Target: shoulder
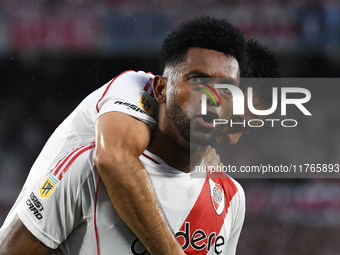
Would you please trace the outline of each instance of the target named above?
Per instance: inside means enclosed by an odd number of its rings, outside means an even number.
[[[148,93],[153,96],[152,88],[152,84],[154,75],[150,73],[146,73],[142,71],[135,72],[130,70],[131,71],[126,71],[118,75],[110,81],[104,86],[104,92],[102,96],[97,105],[104,102],[110,98],[123,99],[130,99],[139,100],[143,93]]]
[[[150,72],[146,73],[143,71],[135,71],[130,70],[123,72],[111,80],[110,84],[120,84],[124,85],[122,83],[127,84],[125,83],[132,84],[136,84],[142,86],[149,82],[151,86],[151,84],[154,77],[155,76],[151,73]]]

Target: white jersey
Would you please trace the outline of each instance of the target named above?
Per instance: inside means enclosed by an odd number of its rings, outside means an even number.
[[[125,224],[119,216],[114,208],[92,160],[94,151],[94,143],[87,146],[80,146],[67,154],[43,176],[40,176],[30,189],[25,192],[18,215],[21,220],[30,231],[34,235],[47,246],[55,250],[53,254],[73,255],[94,254],[106,255],[111,254],[129,255],[148,254],[144,247],[135,235]],[[244,219],[245,209],[245,197],[242,187],[235,181],[222,173],[209,175],[205,178],[192,178],[189,173],[184,173],[169,166],[159,158],[146,151],[139,157],[148,172],[157,196],[170,225],[183,248],[187,254],[219,254],[228,255],[235,254],[236,247]]]
[[[84,144],[89,144],[95,140],[95,123],[98,117],[105,113],[112,111],[117,111],[125,113],[134,117],[148,124],[153,128],[156,123],[154,118],[156,105],[153,96],[152,86],[153,74],[142,72],[126,71],[115,78],[86,97],[72,113],[62,122],[49,139],[32,167],[25,183],[22,191],[7,217],[0,231],[0,237],[7,227],[14,218],[18,211],[18,204],[23,202],[24,196],[27,197],[26,187],[30,187],[32,182],[38,178],[47,174],[51,168],[65,153],[78,146]]]

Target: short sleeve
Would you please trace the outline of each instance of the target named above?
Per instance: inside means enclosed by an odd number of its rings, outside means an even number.
[[[112,111],[119,111],[132,116],[148,124],[153,128],[156,124],[155,117],[157,105],[153,95],[152,88],[153,75],[142,72],[127,71],[118,76],[108,84],[105,91],[97,104],[97,109],[98,113],[97,118],[103,114]]]
[[[44,176],[36,180],[35,184],[25,190],[25,198],[18,213],[19,218],[32,234],[39,240],[51,249],[55,249],[63,242],[76,226],[78,226],[84,219],[84,210],[92,205],[91,195],[81,193],[92,191],[88,187],[94,186],[93,178],[89,178],[92,174],[93,165],[92,161],[93,147],[82,146],[69,153],[57,163],[51,171]],[[81,201],[85,197],[89,198],[89,201]]]

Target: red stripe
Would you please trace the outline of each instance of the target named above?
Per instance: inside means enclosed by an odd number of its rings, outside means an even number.
[[[143,89],[143,90],[147,92],[151,84],[152,84],[153,78],[150,78],[146,84],[145,85]]]
[[[99,239],[97,227],[96,218],[96,214],[97,198],[98,190],[100,178],[100,176],[99,176],[96,189],[95,193],[95,197],[94,214],[94,226],[96,239],[97,249],[97,253],[98,255],[100,254],[99,247]]]
[[[103,98],[107,92],[111,85],[117,78],[125,73],[133,71],[134,70],[128,70],[124,72],[123,72],[117,76],[113,79],[111,81],[108,85],[105,91],[102,96],[99,100],[96,105],[97,112],[99,112],[99,106],[98,108],[99,103]]]
[[[95,147],[95,144],[92,144],[84,148],[79,151],[80,150],[76,150],[79,152],[78,153],[74,155],[74,156],[63,169],[62,171],[57,178],[57,179],[61,180],[69,168],[72,164],[80,155],[88,150],[89,150]]]
[[[79,146],[81,147],[76,148],[71,151],[71,153],[67,153],[58,163],[56,167],[50,171],[56,176],[57,176],[57,175],[60,170],[70,157],[74,156],[72,155],[74,154],[79,150],[85,147],[83,146]]]
[[[219,175],[208,175],[212,180],[222,186],[224,190],[225,200],[225,204],[224,211],[218,216],[212,204],[213,202],[210,193],[209,178],[207,177],[203,186],[200,194],[192,209],[180,229],[184,234],[187,222],[187,229],[188,227],[188,223],[190,223],[189,230],[189,242],[187,248],[184,250],[186,254],[195,254],[200,255],[207,254],[212,247],[215,242],[216,238],[219,234],[222,228],[231,200],[237,191],[237,187],[230,178],[222,177],[224,178],[218,178]],[[191,244],[192,238],[198,238],[203,235],[198,234],[194,237],[193,235],[197,230],[201,230],[206,234],[206,238],[196,242],[195,244],[201,248],[196,250]],[[178,238],[181,245],[184,249],[185,242],[184,238],[180,235]],[[209,245],[209,237],[211,234],[211,240]],[[227,241],[225,239],[225,244]]]
[[[61,163],[69,154],[70,153],[66,153],[58,162],[55,167],[51,170],[49,171],[52,172],[55,176],[56,174],[54,171],[58,168]],[[72,150],[71,153],[73,152]]]
[[[220,97],[217,92],[214,88],[207,84],[203,84],[207,86],[215,93],[219,100],[222,106],[222,102]]]
[[[204,83],[198,82],[198,83],[208,87],[210,89],[215,93],[219,100],[222,106],[222,102],[220,97],[217,92],[213,87],[209,85]]]
[[[143,156],[157,164],[161,164],[155,160],[144,153],[142,153]]]

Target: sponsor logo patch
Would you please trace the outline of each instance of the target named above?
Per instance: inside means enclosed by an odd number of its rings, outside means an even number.
[[[30,194],[30,198],[26,201],[26,204],[29,209],[38,220],[41,220],[43,217],[41,213],[44,209],[43,205],[41,204],[33,192]]]
[[[49,176],[40,188],[40,196],[44,198],[48,198],[54,189],[58,181],[53,175],[54,174],[50,174]]]
[[[185,231],[179,231],[174,235],[180,244],[183,250],[188,252],[188,254],[206,254],[211,250],[213,250],[213,254],[221,254],[225,243],[225,239],[223,235],[216,235],[216,232],[207,233],[201,229],[197,229],[192,233],[190,230],[190,222],[185,222]],[[149,254],[148,252],[138,238],[135,238],[131,244],[131,252],[135,255],[144,255]]]
[[[125,102],[120,101],[116,101],[115,104],[123,105],[127,106],[127,108],[131,109],[137,112],[139,112],[143,114],[147,114],[147,113],[137,106],[136,105]]]
[[[150,95],[146,92],[143,92],[143,93],[139,101],[139,103],[143,110],[150,115],[152,111],[154,108],[154,104],[153,100]]]
[[[213,206],[217,214],[217,215],[221,215],[224,210],[225,204],[225,200],[224,191],[221,185],[209,179],[209,182],[211,199]]]

